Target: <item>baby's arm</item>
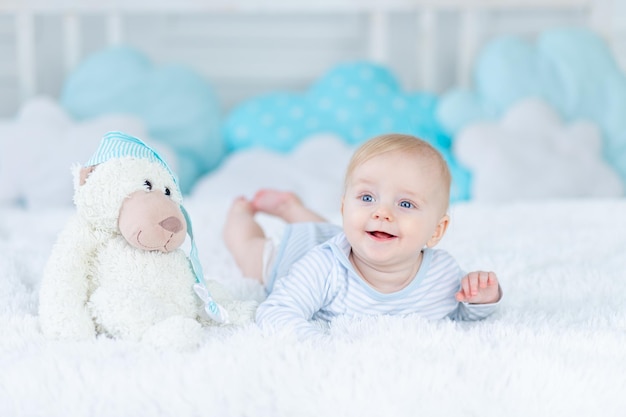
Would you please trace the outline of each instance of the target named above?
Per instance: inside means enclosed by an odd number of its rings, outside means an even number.
[[[329,264],[324,261],[324,256],[314,249],[292,267],[289,274],[279,279],[268,297],[259,307],[256,314],[256,321],[259,326],[265,329],[270,328],[278,329],[285,328],[293,329],[300,338],[318,337],[323,335],[321,329],[309,320],[326,304],[328,268],[322,267]]]
[[[502,298],[497,276],[494,272],[476,271],[467,274],[462,278],[460,290],[455,295],[457,301],[473,304],[489,304],[498,302]]]

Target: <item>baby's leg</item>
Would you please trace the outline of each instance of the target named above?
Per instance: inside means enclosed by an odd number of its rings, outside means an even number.
[[[267,239],[261,227],[254,219],[255,211],[251,202],[243,197],[239,197],[233,203],[228,213],[223,231],[223,237],[226,245],[233,257],[243,276],[257,279],[262,283],[263,267],[263,258],[264,250]]]
[[[256,193],[252,201],[252,206],[256,211],[265,213],[279,217],[288,223],[307,222],[327,222],[325,219],[305,206],[295,193],[291,192],[268,189],[263,189]]]

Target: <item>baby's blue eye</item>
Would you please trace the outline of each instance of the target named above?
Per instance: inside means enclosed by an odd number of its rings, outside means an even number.
[[[372,196],[367,194],[362,196],[361,197],[361,201],[366,202],[372,202],[373,200]]]
[[[413,204],[407,201],[403,201],[398,205],[403,208],[413,208],[414,206]]]

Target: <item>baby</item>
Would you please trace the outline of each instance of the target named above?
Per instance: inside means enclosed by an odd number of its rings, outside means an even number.
[[[324,331],[314,321],[330,322],[337,315],[404,315],[415,314],[429,319],[480,320],[493,313],[501,298],[501,290],[495,273],[480,271],[464,274],[453,257],[444,250],[434,248],[444,235],[449,224],[448,207],[451,177],[448,167],[439,152],[426,142],[410,135],[390,134],[372,138],[359,147],[352,157],[347,169],[341,206],[343,228],[331,224],[304,206],[293,193],[262,189],[251,201],[241,197],[232,204],[224,229],[224,240],[244,276],[259,278],[266,287],[269,296],[257,309],[256,321],[262,327],[291,327],[303,338]],[[275,248],[253,217],[258,211],[278,216],[288,223],[279,247]]]

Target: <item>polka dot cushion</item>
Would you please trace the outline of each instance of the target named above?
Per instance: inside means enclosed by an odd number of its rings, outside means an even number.
[[[450,152],[450,139],[439,125],[435,117],[438,98],[430,94],[404,92],[396,78],[386,67],[374,63],[361,61],[342,64],[331,69],[306,91],[300,94],[284,92],[276,92],[256,97],[242,103],[231,112],[223,126],[223,135],[228,151],[232,152],[251,147],[258,147],[280,152],[290,152],[312,134],[333,133],[343,138],[347,144],[357,145],[374,136],[391,132],[412,134],[427,140],[440,150],[449,162],[454,177],[453,200],[466,199],[470,174],[456,163]]]

